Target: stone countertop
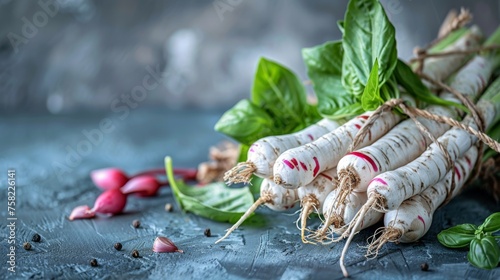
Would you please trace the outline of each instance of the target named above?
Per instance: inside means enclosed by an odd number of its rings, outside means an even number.
[[[164,156],[171,155],[177,167],[196,167],[199,162],[207,160],[208,147],[226,138],[213,131],[213,126],[222,112],[166,111],[161,109],[139,108],[126,117],[109,114],[94,113],[58,116],[39,114],[0,115],[0,141],[1,215],[0,226],[2,271],[0,279],[121,279],[127,278],[148,279],[342,279],[338,259],[343,243],[337,245],[319,246],[302,244],[295,224],[296,212],[276,213],[262,207],[258,209],[257,217],[244,224],[226,240],[215,246],[214,242],[231,225],[212,221],[181,211],[175,204],[170,188],[163,188],[158,196],[153,198],[130,197],[124,214],[108,218],[103,217],[87,220],[68,221],[67,216],[75,206],[93,203],[100,192],[92,183],[88,175],[92,169],[114,166],[122,168],[130,174],[153,167],[162,167]],[[480,270],[468,264],[465,250],[447,250],[437,242],[436,235],[441,229],[460,223],[479,223],[491,213],[500,209],[490,196],[480,189],[470,188],[437,212],[431,229],[420,242],[412,244],[387,244],[376,259],[365,260],[363,246],[376,227],[371,228],[357,235],[345,260],[352,279],[500,279],[500,269]],[[7,208],[7,169],[16,169],[16,180],[15,239],[16,273],[7,271],[9,224]],[[158,254],[151,251],[153,241],[158,234],[171,238],[184,253]],[[34,233],[41,234],[41,243],[31,242],[33,248],[29,251],[22,249],[22,243],[30,240]],[[169,213],[164,210],[165,203],[174,203],[174,211]],[[130,225],[135,218],[141,220],[141,227],[136,229]],[[132,258],[130,252],[136,248],[140,253],[141,258]],[[429,272],[421,271],[420,265],[425,262],[429,264]],[[118,241],[124,245],[120,252],[112,247]],[[211,228],[212,237],[204,237],[205,228]],[[89,261],[94,258],[98,260],[98,267],[92,267]],[[319,225],[319,220],[311,219],[309,223],[313,227]],[[93,142],[86,137],[95,132]]]

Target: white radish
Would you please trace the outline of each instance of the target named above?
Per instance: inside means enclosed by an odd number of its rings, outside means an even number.
[[[335,167],[342,156],[344,156],[357,133],[365,123],[367,119],[371,116],[372,112],[367,112],[357,117],[356,117],[333,131],[324,135],[318,139],[310,143],[288,150],[279,156],[274,165],[273,170],[275,182],[287,188],[297,188],[305,185],[309,183],[319,174],[324,171]],[[401,116],[390,111],[386,111],[381,113],[380,117],[369,130],[368,137],[363,139],[361,146],[369,145],[384,134],[401,120]]]
[[[244,214],[232,227],[228,229],[226,233],[222,238],[218,239],[215,243],[219,243],[221,241],[226,238],[244,222],[259,206],[263,204],[272,210],[277,211],[284,211],[293,208],[299,199],[298,197],[297,190],[291,190],[283,188],[275,183],[269,179],[263,179],[260,189],[260,198],[255,201],[254,203]]]
[[[301,238],[303,243],[313,243],[306,240],[305,236],[305,232],[307,224],[307,219],[309,215],[313,212],[319,213],[318,209],[322,209],[324,200],[330,192],[336,188],[338,184],[337,177],[337,173],[335,168],[328,170],[321,173],[310,183],[297,189],[297,190],[301,205],[301,213],[299,219],[301,222]]]
[[[323,223],[316,233],[316,239],[320,240],[324,239],[328,231],[338,234],[342,234],[345,230],[347,225],[355,216],[358,211],[367,201],[367,196],[366,192],[353,192],[349,194],[346,200],[345,206],[341,212],[334,207],[340,193],[338,188],[329,193],[324,202],[323,207],[323,215],[324,221]],[[382,214],[374,211],[372,215],[367,215],[361,224],[361,228],[369,227],[377,222],[382,218]]]
[[[464,130],[457,128],[452,128],[437,140],[446,150],[449,156],[450,161],[447,160],[445,155],[436,143],[431,144],[427,150],[419,157],[410,163],[395,170],[384,173],[375,177],[369,185],[367,190],[368,196],[368,200],[356,215],[346,231],[349,237],[345,245],[340,258],[341,268],[345,275],[348,275],[344,265],[344,257],[350,243],[361,222],[368,211],[377,211],[385,213],[398,208],[406,199],[418,194],[428,187],[441,181],[451,168],[450,162],[453,163],[467,151],[478,139]],[[498,98],[498,90],[500,87],[500,79],[497,79],[477,105],[478,112],[482,115],[485,127],[488,128],[492,123],[494,119],[498,118],[500,110],[500,102],[496,102],[493,106],[492,99],[496,96]],[[477,130],[477,126],[469,115],[463,123]]]
[[[353,191],[366,192],[369,183],[375,176],[409,163],[423,153],[431,140],[423,133],[419,129],[411,118],[402,122],[370,146],[349,153],[340,160],[337,166],[340,184],[339,188],[343,194],[339,198],[337,208],[341,208],[346,196]],[[474,99],[482,92],[493,71],[493,63],[481,56],[477,56],[457,73],[453,79],[450,86],[469,98]],[[443,134],[449,127],[448,125],[419,117],[419,122],[426,127],[431,135],[437,137]],[[453,108],[438,106],[431,106],[428,111],[434,114],[449,117],[456,118],[459,112]],[[451,93],[444,92],[440,96],[444,99],[459,103],[460,101]]]
[[[476,161],[478,157],[478,150],[474,145],[470,150],[465,153],[463,157],[457,160],[453,170],[449,171],[445,178],[435,185],[425,189],[424,191],[404,201],[397,209],[387,212],[384,216],[384,221],[385,227],[382,233],[379,237],[369,244],[367,255],[377,255],[379,251],[386,242],[397,242],[408,243],[417,241],[425,235],[430,228],[435,211],[445,202],[450,200],[461,192],[465,183],[471,174]]]
[[[287,150],[310,142],[337,128],[340,125],[335,121],[327,119],[323,119],[318,122],[300,131],[290,134],[275,136],[268,136],[256,141],[251,145],[247,154],[247,161],[239,163],[233,168],[225,173],[224,180],[230,183],[248,183],[253,175],[263,178],[272,178],[272,174],[273,166],[278,156]]]

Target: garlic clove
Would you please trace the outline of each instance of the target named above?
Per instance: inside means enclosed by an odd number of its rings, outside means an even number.
[[[95,217],[95,212],[92,211],[89,206],[85,205],[81,205],[83,206],[78,206],[73,209],[69,217],[69,220],[80,219],[86,219]]]
[[[127,199],[127,195],[123,194],[119,189],[111,189],[104,192],[97,198],[91,211],[98,213],[109,214],[117,214],[122,212],[125,207]]]
[[[118,189],[125,185],[129,179],[125,173],[121,169],[115,168],[105,168],[91,171],[90,176],[95,185],[100,188],[104,190],[114,189]]]
[[[154,176],[148,175],[143,175],[141,176],[135,177],[129,180],[121,189],[124,194],[128,194],[133,193],[142,197],[155,196],[160,188],[160,184]]]
[[[160,236],[155,239],[152,250],[155,252],[162,253],[169,253],[176,252],[183,253],[183,251],[178,249],[178,248],[169,238]]]

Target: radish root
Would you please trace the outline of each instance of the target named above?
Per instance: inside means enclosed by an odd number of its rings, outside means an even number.
[[[315,242],[310,241],[306,239],[305,234],[307,222],[307,220],[309,216],[313,211],[313,209],[317,209],[320,203],[316,197],[312,195],[307,195],[309,196],[305,196],[302,200],[302,208],[300,217],[301,223],[301,239],[303,243],[316,244]]]
[[[235,230],[253,213],[260,205],[271,202],[272,200],[272,196],[268,194],[265,194],[255,201],[254,203],[231,228],[229,228],[224,236],[216,241],[215,244],[216,244],[228,237],[231,233]]]
[[[251,178],[253,174],[256,170],[257,169],[254,163],[250,162],[241,162],[236,165],[236,166],[229,170],[224,174],[224,182],[225,180],[228,184],[237,183],[245,183],[245,184],[249,183]]]
[[[383,245],[384,245],[388,242],[397,242],[402,235],[403,233],[401,230],[393,227],[380,227],[375,233],[373,237],[371,242],[369,242],[366,255],[364,255],[368,258],[376,258],[379,252]],[[374,237],[377,235],[378,230],[383,230],[382,234],[377,238]]]

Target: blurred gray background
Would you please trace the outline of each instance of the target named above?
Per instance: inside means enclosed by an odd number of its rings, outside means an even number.
[[[343,17],[347,1],[316,0],[312,1],[220,0],[135,1],[57,0],[26,1],[0,0],[0,108],[2,112],[36,111],[57,114],[93,110],[118,112],[126,106],[130,108],[154,106],[176,109],[192,108],[199,109],[227,109],[240,99],[249,96],[254,71],[259,57],[264,56],[275,60],[289,67],[303,79],[307,79],[301,56],[301,49],[341,38],[335,22]],[[473,22],[481,27],[485,34],[490,34],[500,22],[500,5],[498,0],[464,0],[456,1],[420,0],[382,0],[383,4],[397,31],[399,56],[406,59],[410,57],[415,46],[424,45],[434,38],[442,21],[450,9],[468,8],[474,16]]]

